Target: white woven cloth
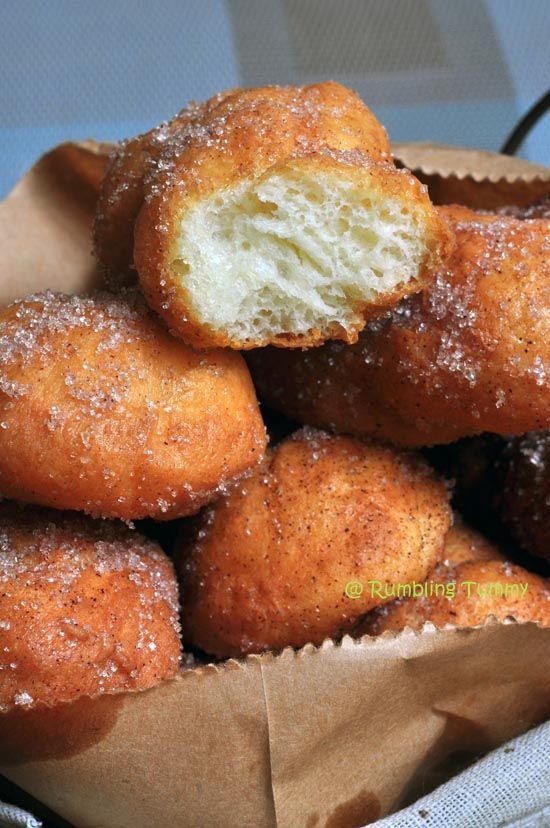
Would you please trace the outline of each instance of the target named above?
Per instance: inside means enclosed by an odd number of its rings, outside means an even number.
[[[370,828],[550,828],[550,721],[497,749],[459,775],[404,810],[371,824]],[[0,803],[0,828],[41,828],[42,823],[21,809]]]
[[[43,823],[27,812],[15,806],[0,802],[0,828],[42,828]]]
[[[404,810],[376,822],[368,828],[550,828],[550,721],[500,747],[445,784]]]

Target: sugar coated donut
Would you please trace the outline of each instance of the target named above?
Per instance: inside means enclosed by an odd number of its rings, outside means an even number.
[[[62,509],[83,510],[93,515],[130,519],[146,517],[165,519],[193,513],[261,459],[265,446],[265,431],[248,371],[240,354],[221,350],[196,352],[168,334],[135,290],[116,296],[107,293],[78,297],[48,293],[33,296],[0,310],[0,496]]]
[[[427,621],[440,628],[448,624],[459,627],[482,625],[491,615],[501,622],[512,616],[518,622],[534,621],[543,626],[550,626],[550,590],[548,582],[539,576],[516,565],[501,560],[475,561],[464,562],[455,567],[439,567],[433,571],[426,585],[426,594],[420,597],[409,597],[385,604],[366,616],[355,631],[356,635],[378,635],[387,630],[398,632],[406,627],[420,629]]]
[[[371,322],[354,346],[335,343],[302,352],[287,352],[271,349],[251,353],[249,361],[260,394],[272,406],[300,422],[347,433],[376,436],[404,446],[420,446],[444,443],[486,431],[505,435],[550,428],[550,250],[550,219],[523,219],[502,215],[478,214],[466,208],[454,206],[440,208],[456,235],[456,246],[449,262],[435,275],[434,283],[420,294],[405,299],[388,317]]]
[[[306,429],[281,442],[253,475],[199,515],[192,528],[183,527],[175,557],[183,591],[183,623],[185,640],[213,655],[226,657],[264,650],[322,642],[327,637],[336,637],[352,627],[356,619],[381,601],[371,596],[367,582],[371,579],[424,579],[442,552],[444,539],[451,520],[446,488],[418,456],[377,445]]]
[[[86,516],[2,502],[0,511],[0,711],[72,701],[82,696],[94,697],[126,690],[142,690],[178,674],[180,657],[177,583],[171,562],[156,544],[118,522],[95,520]]]

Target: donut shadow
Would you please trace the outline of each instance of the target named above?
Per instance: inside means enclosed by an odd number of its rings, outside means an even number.
[[[114,727],[124,700],[124,694],[104,696],[94,699],[83,697],[74,702],[52,707],[41,706],[31,709],[15,709],[0,716],[0,765],[13,766],[29,762],[73,757],[100,742]]]

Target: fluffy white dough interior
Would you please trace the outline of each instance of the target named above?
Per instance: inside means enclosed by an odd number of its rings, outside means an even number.
[[[179,281],[195,318],[215,330],[225,330],[233,340],[264,340],[282,334],[306,334],[313,329],[325,330],[336,324],[349,331],[362,324],[361,308],[417,276],[427,254],[425,211],[411,200],[385,194],[381,185],[359,186],[348,177],[332,172],[307,173],[288,169],[246,181],[199,201],[183,215],[173,268],[174,278]]]

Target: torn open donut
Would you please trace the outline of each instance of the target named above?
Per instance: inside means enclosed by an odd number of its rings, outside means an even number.
[[[431,204],[425,188],[407,171],[398,170],[391,161],[386,133],[370,110],[349,90],[339,84],[325,83],[307,87],[270,87],[226,93],[181,114],[169,124],[130,144],[118,154],[106,179],[96,227],[117,231],[109,217],[118,211],[124,215],[123,230],[127,237],[135,222],[133,251],[135,266],[148,301],[176,334],[195,347],[220,346],[247,348],[271,344],[288,347],[318,344],[330,338],[352,342],[376,309],[394,305],[401,297],[424,287],[448,245],[450,232]],[[105,263],[101,233],[95,235],[99,258]],[[120,208],[123,200],[128,199],[128,210]]]

